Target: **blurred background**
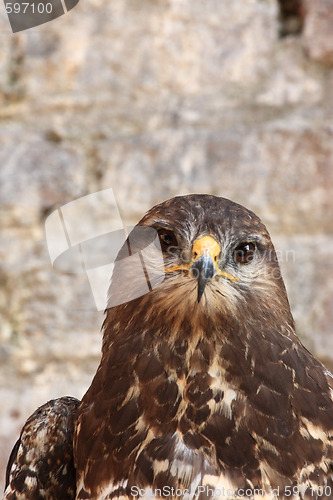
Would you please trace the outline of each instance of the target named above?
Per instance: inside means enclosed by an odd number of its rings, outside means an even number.
[[[50,399],[67,394],[81,398],[88,387],[100,360],[102,313],[96,311],[86,276],[59,273],[50,266],[43,224],[50,213],[63,204],[99,190],[113,188],[124,224],[135,223],[150,206],[175,195],[201,191],[229,198],[255,211],[267,226],[278,253],[299,335],[307,347],[331,367],[333,363],[333,220],[333,3],[322,0],[127,0],[82,0],[72,11],[45,25],[12,35],[3,3],[0,7],[0,362],[0,488],[3,484],[5,464],[24,421],[35,408]]]

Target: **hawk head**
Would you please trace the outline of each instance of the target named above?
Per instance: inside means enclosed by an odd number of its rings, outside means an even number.
[[[127,317],[140,316],[140,322],[149,317],[150,329],[156,321],[160,331],[162,321],[177,330],[181,331],[180,324],[185,323],[200,331],[200,324],[207,329],[207,322],[218,324],[241,322],[243,328],[251,327],[266,317],[273,324],[281,324],[287,335],[292,335],[294,325],[286,292],[275,251],[266,227],[254,213],[238,204],[226,199],[210,195],[196,194],[172,198],[152,208],[139,222],[130,235],[116,261],[109,296],[109,307],[121,304],[114,315],[120,319],[124,310]],[[125,258],[130,250],[131,258]]]

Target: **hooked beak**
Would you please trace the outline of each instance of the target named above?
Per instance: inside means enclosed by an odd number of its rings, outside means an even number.
[[[190,268],[193,276],[197,279],[198,283],[198,297],[197,299],[199,303],[204,292],[207,282],[216,274],[215,270],[214,263],[210,255],[204,254],[197,259]]]
[[[165,273],[170,273],[176,271],[185,271],[197,279],[198,285],[198,290],[197,301],[200,302],[208,282],[215,276],[223,277],[233,282],[238,281],[238,278],[232,276],[225,271],[219,268],[218,260],[221,252],[221,248],[214,238],[209,236],[205,236],[195,241],[192,250],[192,258],[190,263],[183,264],[164,268]]]
[[[193,277],[197,279],[198,285],[198,293],[197,300],[200,301],[208,282],[220,271],[218,265],[218,259],[221,252],[220,246],[216,241],[216,240],[209,236],[204,236],[194,243],[192,251],[192,261],[190,265],[190,270]]]

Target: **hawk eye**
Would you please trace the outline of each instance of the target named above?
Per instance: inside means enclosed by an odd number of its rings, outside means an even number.
[[[244,242],[239,245],[236,248],[234,252],[234,260],[239,263],[242,264],[247,264],[251,262],[253,260],[256,247],[254,243],[252,242]]]
[[[171,247],[175,247],[178,246],[177,240],[174,234],[171,230],[165,229],[159,229],[158,232],[159,239],[162,251],[165,252]]]

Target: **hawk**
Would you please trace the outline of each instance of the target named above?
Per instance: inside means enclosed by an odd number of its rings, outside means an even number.
[[[53,427],[54,411],[44,417],[35,413],[31,418],[36,428],[44,418],[45,429],[38,441],[38,432],[22,445],[28,422],[22,431],[21,442],[11,456],[5,498],[68,498],[45,490],[38,496],[25,494],[23,488],[39,481],[40,470],[49,470],[49,484],[57,477],[60,485],[63,477],[58,474],[50,443],[64,446],[63,463],[68,464],[72,444],[76,479],[73,475],[72,499],[93,499],[177,498],[189,500],[213,498],[292,499],[328,499],[333,497],[333,377],[323,365],[308,352],[296,335],[294,323],[274,247],[265,226],[253,212],[227,199],[208,195],[189,195],[176,197],[154,207],[141,219],[136,228],[150,230],[131,240],[131,234],[115,263],[104,324],[101,361],[91,385],[77,408],[77,402],[60,401],[61,419]],[[144,295],[139,293],[142,285],[136,267],[124,256],[129,249],[133,256],[146,247],[150,248],[145,274],[149,282],[162,251],[163,275]],[[23,469],[22,461],[25,465],[25,476],[15,485],[15,475]],[[151,229],[156,239],[149,237]],[[39,453],[39,463],[33,459]]]

